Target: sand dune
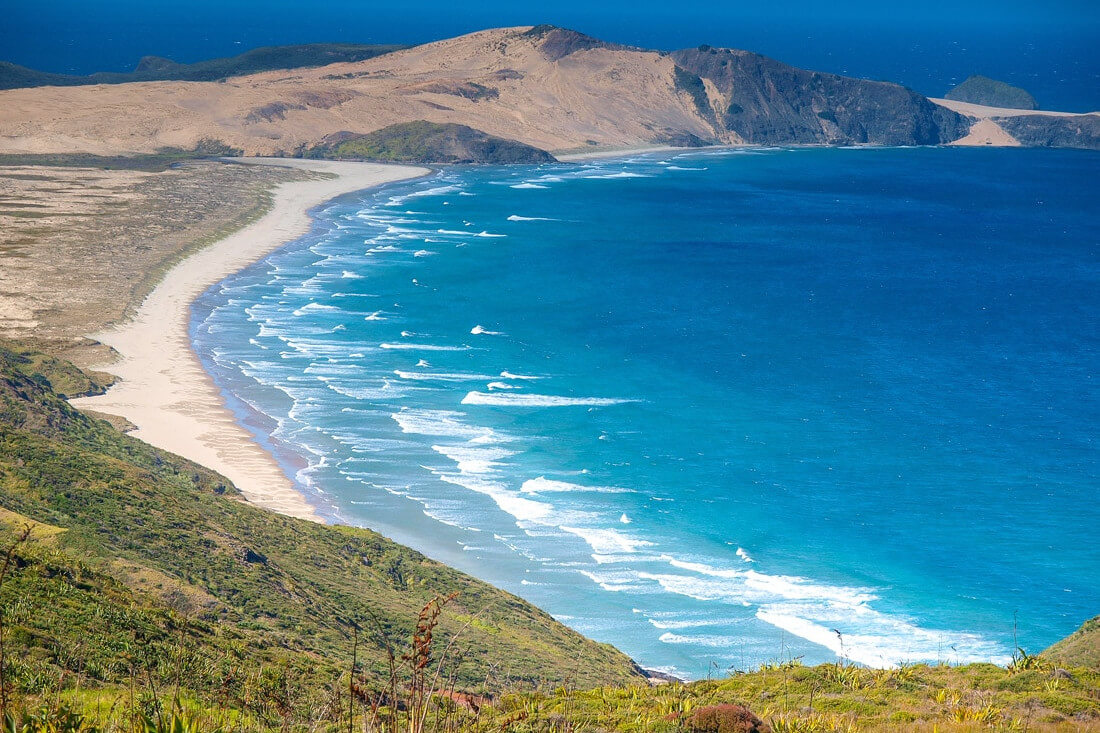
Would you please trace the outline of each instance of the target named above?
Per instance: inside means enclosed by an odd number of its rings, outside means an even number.
[[[610,47],[582,48],[552,62],[528,28],[488,30],[362,61],[318,68],[268,72],[216,82],[158,82],[72,87],[46,87],[0,91],[0,152],[150,152],[161,146],[193,147],[202,138],[215,138],[255,156],[288,153],[338,131],[367,132],[395,123],[418,119],[466,124],[491,134],[520,141],[547,150],[581,149],[594,146],[623,147],[651,144],[662,132],[685,132],[710,137],[714,133],[696,111],[689,96],[675,89],[673,60],[659,53]]]

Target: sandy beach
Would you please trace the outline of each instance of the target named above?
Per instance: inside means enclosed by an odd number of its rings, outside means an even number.
[[[226,476],[256,505],[288,515],[320,521],[313,508],[267,451],[238,423],[192,349],[188,331],[191,303],[214,283],[256,261],[309,230],[308,210],[339,195],[425,174],[430,171],[416,167],[362,163],[274,159],[238,159],[241,163],[284,166],[334,175],[330,178],[284,183],[274,189],[271,209],[255,222],[191,256],[172,268],[143,302],[132,319],[92,337],[116,349],[121,358],[103,368],[120,379],[105,395],[71,400],[75,406],[123,417],[138,427],[132,434],[151,444],[197,462]]]

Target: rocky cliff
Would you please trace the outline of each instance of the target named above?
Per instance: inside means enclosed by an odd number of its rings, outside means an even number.
[[[732,141],[757,144],[898,145],[934,145],[958,139],[970,129],[966,118],[934,104],[915,92],[898,85],[803,70],[752,52],[704,47],[673,52],[672,56],[683,76],[698,79],[707,96],[707,110],[717,135]]]

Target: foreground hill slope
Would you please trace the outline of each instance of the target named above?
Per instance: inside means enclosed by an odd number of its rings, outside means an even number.
[[[243,670],[275,670],[302,692],[302,699],[324,692],[348,666],[356,626],[366,685],[388,681],[387,647],[399,655],[407,649],[420,609],[435,597],[456,594],[435,633],[441,641],[460,635],[450,654],[459,690],[572,683],[591,685],[643,679],[635,665],[617,650],[585,639],[527,603],[366,530],[325,526],[263,511],[247,504],[217,474],[122,434],[106,423],[73,410],[50,384],[74,384],[83,391],[96,383],[61,361],[24,355],[0,346],[0,556],[25,524],[34,527],[30,542],[17,546],[14,565],[1,590],[8,660],[18,660],[8,674],[27,686],[78,675],[88,684],[118,684],[132,674],[135,650],[140,650],[141,675],[160,675],[158,665],[186,652],[187,688],[208,693],[229,685],[231,695],[243,695]]]
[[[748,52],[708,49],[669,54],[611,44],[565,29],[541,26],[495,29],[397,51],[358,62],[237,76],[223,82],[148,82],[110,86],[49,87],[0,91],[0,152],[151,152],[165,145],[190,149],[203,140],[218,140],[247,154],[296,154],[336,135],[363,135],[394,124],[421,121],[466,125],[486,134],[553,151],[656,144],[747,143],[923,144],[945,142],[964,135],[969,125],[965,117],[939,107],[901,86],[806,72]]]

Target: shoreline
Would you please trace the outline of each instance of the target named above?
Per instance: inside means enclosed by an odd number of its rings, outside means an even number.
[[[309,210],[342,195],[431,173],[427,168],[385,164],[287,159],[233,158],[230,163],[289,167],[334,176],[329,178],[283,183],[272,190],[272,206],[260,219],[192,254],[169,269],[128,320],[91,337],[118,352],[118,360],[98,367],[117,376],[119,380],[103,395],[70,399],[75,407],[123,417],[138,427],[130,434],[152,445],[187,458],[228,478],[251,504],[283,514],[318,522],[323,521],[313,506],[288,477],[274,456],[261,446],[235,416],[193,349],[189,331],[192,302],[211,286],[308,232],[312,222]]]

